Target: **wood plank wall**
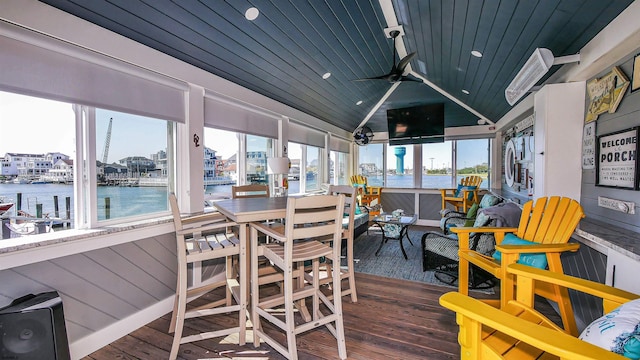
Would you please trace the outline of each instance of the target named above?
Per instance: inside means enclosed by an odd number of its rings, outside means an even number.
[[[595,219],[636,232],[640,232],[640,209],[638,205],[640,201],[640,191],[619,189],[595,186],[596,178],[596,169],[582,171],[581,203],[588,218]],[[596,132],[597,136],[640,126],[640,90],[631,94],[631,85],[622,100],[616,112],[612,114],[606,113],[599,115],[596,121]],[[633,215],[598,207],[598,196],[602,196],[621,200],[636,202],[636,214]],[[632,80],[633,68],[633,53],[619,63],[618,67]],[[611,68],[596,76],[600,77],[610,72]],[[588,97],[585,109],[588,104]]]
[[[177,263],[176,256],[175,235],[171,233],[162,236],[149,238],[74,255],[0,271],[0,307],[8,304],[14,299],[29,293],[37,293],[55,290],[59,292],[63,301],[69,344],[113,324],[172,296],[175,290]],[[220,272],[217,263],[202,271],[206,274],[214,274]]]

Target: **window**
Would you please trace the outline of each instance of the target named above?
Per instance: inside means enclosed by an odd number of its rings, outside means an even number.
[[[273,156],[273,140],[269,138],[252,135],[246,135],[246,184],[268,184],[267,179],[267,163],[266,159]]]
[[[330,184],[341,185],[349,185],[349,179],[347,178],[348,170],[347,172],[348,160],[348,153],[341,152],[335,151],[330,151],[330,162],[329,167],[330,171],[329,182]]]
[[[480,186],[482,188],[488,188],[489,162],[489,139],[475,139],[473,140],[460,140],[456,141],[457,150],[456,169],[457,183],[459,183],[460,179],[466,176],[473,175],[478,175],[482,177],[483,181]]]
[[[238,166],[237,161],[239,146],[239,134],[229,131],[209,128],[205,128],[204,131],[205,156],[204,161],[204,171],[205,201],[213,200],[231,196],[231,187],[237,184],[238,176]]]
[[[316,190],[320,189],[320,185],[322,181],[321,174],[321,165],[320,161],[321,157],[321,149],[314,146],[306,145],[305,172],[306,173],[305,178],[305,189],[307,192]]]
[[[303,145],[290,142],[288,144],[288,156],[291,163],[291,167],[288,176],[288,194],[297,194],[301,193],[301,188],[300,183],[306,180],[301,178],[302,149]]]
[[[96,191],[97,201],[97,219],[100,221],[168,211],[169,175],[173,171],[167,158],[168,138],[168,126],[172,126],[172,122],[146,117],[96,108],[96,154],[98,167],[97,172],[98,187]]]
[[[299,194],[319,190],[322,182],[321,165],[320,161],[322,150],[321,148],[309,145],[303,145],[296,143],[288,142],[288,154],[291,164],[289,175],[288,173],[289,185],[288,194]]]
[[[393,146],[389,146],[388,143],[386,148],[387,154],[386,187],[401,188],[414,188],[413,169],[413,145]]]
[[[368,184],[376,186],[384,186],[383,173],[384,168],[383,165],[383,148],[384,144],[367,144],[369,145],[359,147],[358,173],[367,177]]]
[[[57,230],[73,226],[74,212],[74,200],[73,182],[75,151],[75,115],[71,104],[28,96],[4,92],[0,92],[0,199],[5,205],[2,209],[9,207],[4,217],[13,217],[10,222],[11,233],[4,235],[15,236],[51,231],[51,225]],[[48,217],[52,222],[45,222],[45,227],[36,228],[36,218]],[[15,218],[18,215],[34,218],[33,222],[16,223]]]
[[[451,166],[452,156],[452,141],[446,141],[442,143],[422,144],[422,159],[423,163],[422,182],[422,188],[429,188],[433,189],[446,188],[450,188],[454,186]]]

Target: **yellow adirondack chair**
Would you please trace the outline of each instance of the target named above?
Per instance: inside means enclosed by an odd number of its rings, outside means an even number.
[[[472,205],[479,202],[478,197],[478,193],[479,187],[482,182],[482,178],[479,176],[473,175],[475,176],[468,176],[462,179],[458,187],[459,188],[444,189],[440,189],[442,201],[442,209],[445,210],[448,203],[455,207],[456,211],[460,211],[467,212]]]
[[[519,264],[512,264],[507,267],[508,274],[516,277],[517,287],[516,297],[507,301],[503,309],[497,309],[485,303],[457,292],[451,292],[443,295],[440,299],[440,304],[456,313],[456,320],[460,328],[458,339],[461,349],[461,359],[522,359],[611,360],[628,358],[579,339],[560,328],[533,308],[535,289],[541,284],[551,285],[586,293],[602,299],[603,316],[619,306],[640,296],[599,283]]]
[[[563,273],[560,257],[561,253],[567,251],[578,251],[579,243],[567,243],[579,222],[584,216],[583,210],[579,203],[572,199],[555,196],[538,198],[536,202],[530,201],[524,204],[519,226],[515,228],[451,228],[451,231],[458,235],[459,243],[459,292],[468,296],[468,277],[470,264],[475,265],[501,280],[501,298],[499,302],[489,300],[488,303],[503,308],[506,304],[505,299],[513,299],[514,289],[513,277],[507,273],[507,266],[517,262],[521,254],[545,253],[549,271]],[[565,330],[572,335],[577,335],[577,328],[573,315],[573,311],[567,290],[556,285],[544,283],[536,287],[536,294],[557,302]],[[497,260],[493,257],[469,249],[469,235],[473,232],[490,232],[494,234],[496,244],[496,250],[501,252],[501,261]],[[514,233],[518,238],[537,243],[533,245],[501,245],[507,233]]]
[[[382,187],[376,186],[370,186],[368,183],[367,177],[362,175],[354,175],[350,178],[352,186],[356,187],[357,191],[358,205],[366,207],[371,215],[377,215],[380,213],[378,209],[381,205],[381,197]]]

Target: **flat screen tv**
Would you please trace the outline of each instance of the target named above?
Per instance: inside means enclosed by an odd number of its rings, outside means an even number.
[[[397,109],[388,109],[387,114],[389,143],[391,145],[396,145],[444,142],[444,103],[424,105]]]

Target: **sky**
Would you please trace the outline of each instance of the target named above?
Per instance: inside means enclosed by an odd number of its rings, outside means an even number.
[[[75,117],[71,104],[9,93],[0,92],[0,157],[8,152],[17,153],[35,153],[60,152],[75,159]],[[166,123],[134,115],[107,110],[96,110],[96,157],[102,160],[109,119],[113,118],[111,138],[107,162],[112,163],[128,156],[142,156],[147,157],[161,150],[166,150]],[[204,145],[214,150],[225,160],[237,152],[238,140],[234,132],[205,128]],[[451,166],[451,142],[423,145],[423,162],[427,168],[439,168]],[[478,149],[479,144],[486,144],[486,140],[458,141],[459,159],[463,159],[459,167],[476,165],[487,161],[487,148]],[[382,165],[382,147],[374,145],[359,148],[364,163],[373,162]],[[405,168],[413,168],[412,145],[407,145],[404,160]],[[289,150],[289,158],[301,158],[300,146],[290,146]],[[389,168],[396,168],[396,159],[392,150],[387,152],[387,163]],[[248,143],[248,148],[264,148],[263,144]]]
[[[488,150],[486,146],[488,143],[486,139],[478,140],[466,140],[457,142],[458,146],[459,160],[458,168],[463,167],[476,165],[487,162],[488,156]],[[451,142],[447,141],[443,143],[427,144],[423,144],[422,148],[423,152],[423,165],[430,169],[440,169],[451,166],[452,160]],[[382,166],[382,146],[374,144],[372,146],[360,147],[359,152],[363,163],[375,163],[379,166]],[[404,157],[404,163],[405,169],[413,169],[413,145],[405,145],[406,153]],[[387,151],[387,168],[391,169],[395,169],[397,160],[393,149],[401,146],[392,146]]]
[[[0,157],[7,153],[19,153],[42,154],[50,152],[60,152],[75,159],[75,115],[71,104],[38,98],[8,93],[0,92]],[[128,156],[142,156],[147,157],[160,150],[166,150],[166,123],[134,115],[105,110],[96,110],[96,140],[97,144],[96,155],[98,159],[102,160],[109,119],[114,118],[107,163],[112,163]]]
[[[75,116],[70,104],[7,93],[0,92],[0,157],[7,153],[28,153],[43,154],[49,152],[61,152],[74,158],[75,152]]]

